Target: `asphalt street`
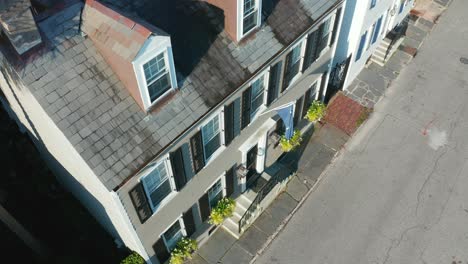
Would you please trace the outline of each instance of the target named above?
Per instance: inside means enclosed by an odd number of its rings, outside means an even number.
[[[258,259],[256,263],[304,263],[337,264],[379,263],[468,264],[468,63],[468,44],[468,0],[454,0],[426,40],[415,59],[402,71],[399,77],[386,92],[383,99],[378,103],[372,116],[351,139],[343,152],[327,171],[324,179],[293,217],[286,227]]]

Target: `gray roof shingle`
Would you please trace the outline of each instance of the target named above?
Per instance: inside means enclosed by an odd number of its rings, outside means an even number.
[[[170,101],[158,111],[147,114],[142,111],[98,51],[91,40],[81,35],[79,28],[82,3],[78,1],[38,24],[46,39],[45,48],[39,53],[21,60],[11,59],[24,83],[31,91],[45,110],[108,189],[114,189],[127,178],[135,173],[181,133],[242,84],[265,63],[294,40],[308,28],[318,16],[341,0],[290,0],[264,1],[264,24],[246,42],[235,44],[220,27],[221,16],[205,2],[182,0],[175,1],[176,6],[166,8],[175,12],[176,16],[153,18],[151,10],[158,7],[158,0],[140,0],[127,2],[123,0],[105,0],[138,15],[171,35],[180,89]],[[177,17],[177,22],[169,23]]]

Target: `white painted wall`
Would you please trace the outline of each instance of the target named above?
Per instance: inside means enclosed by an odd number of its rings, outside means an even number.
[[[347,77],[345,82],[344,89],[354,80],[364,67],[367,60],[379,45],[387,32],[379,36],[378,40],[367,49],[365,48],[359,60],[355,60],[361,37],[366,31],[370,29],[373,25],[382,15],[384,16],[382,24],[381,31],[385,29],[388,23],[387,29],[390,30],[402,21],[412,8],[414,1],[409,0],[402,13],[398,15],[400,0],[378,0],[374,7],[370,9],[371,0],[347,0],[343,19],[337,45],[336,55],[333,64],[340,63],[346,59],[352,53],[352,57]],[[389,11],[396,5],[396,11],[394,16],[389,15]],[[371,32],[368,31],[367,38],[370,38]]]
[[[49,117],[27,88],[22,85],[18,80],[13,80],[9,77],[11,73],[6,62],[1,58],[3,70],[0,74],[0,86],[8,102],[3,101],[2,103],[17,121],[21,123],[31,137],[42,156],[61,183],[78,198],[81,202],[105,229],[119,242],[123,242],[126,246],[140,254],[148,260],[148,257],[117,195],[113,192],[109,192],[81,157],[64,135]]]

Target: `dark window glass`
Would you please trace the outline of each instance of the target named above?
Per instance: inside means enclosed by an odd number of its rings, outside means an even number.
[[[301,43],[291,50],[291,52],[287,55],[288,57],[287,59],[289,63],[288,64],[286,69],[285,70],[285,74],[284,79],[285,77],[284,83],[286,88],[290,83],[291,81],[298,73],[299,71],[300,62],[301,58],[300,54],[301,52],[302,43]]]

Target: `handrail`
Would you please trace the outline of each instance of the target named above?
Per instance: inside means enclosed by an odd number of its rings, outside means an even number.
[[[249,220],[253,217],[259,205],[263,200],[270,192],[273,188],[279,181],[279,176],[275,175],[260,189],[252,203],[241,218],[238,223],[238,230],[240,234],[242,232],[242,228],[247,225]]]
[[[396,42],[405,34],[401,31],[403,31],[400,27],[399,29],[395,30],[395,35],[392,39],[386,52],[384,58],[384,63],[386,59]]]

